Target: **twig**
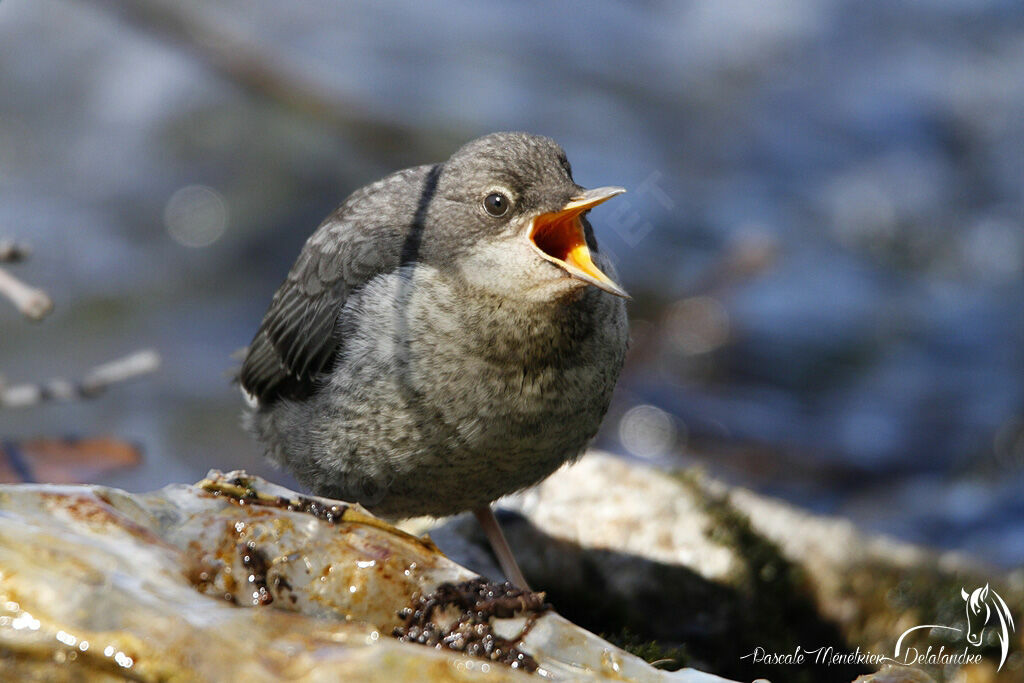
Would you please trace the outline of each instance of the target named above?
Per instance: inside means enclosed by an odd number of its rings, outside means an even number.
[[[21,313],[32,320],[40,320],[52,310],[53,304],[49,296],[42,290],[28,286],[4,270],[0,268],[0,296],[5,297],[10,300]]]
[[[64,401],[82,398],[91,398],[103,392],[112,385],[155,371],[160,366],[160,355],[152,350],[144,350],[99,366],[95,368],[77,382],[57,378],[44,383],[15,385],[7,387],[0,383],[0,408],[19,408],[31,406],[48,401]]]
[[[31,252],[29,248],[25,245],[8,240],[0,239],[0,263],[17,263],[25,260],[30,256]]]
[[[437,149],[423,149],[436,141],[437,136],[421,136],[414,128],[399,123],[383,121],[368,111],[331,94],[328,88],[310,79],[298,68],[282,66],[282,56],[268,51],[258,44],[226,29],[210,17],[208,12],[182,3],[163,0],[89,0],[93,4],[106,9],[125,22],[187,52],[213,70],[250,93],[309,119],[345,133],[352,143],[379,152],[383,146],[406,153],[412,150],[434,153]]]

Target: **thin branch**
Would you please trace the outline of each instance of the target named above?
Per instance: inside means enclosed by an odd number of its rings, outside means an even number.
[[[78,381],[73,381],[57,378],[44,383],[4,386],[0,381],[0,408],[23,408],[49,401],[63,401],[92,398],[106,391],[111,385],[153,372],[160,367],[160,355],[152,350],[143,350],[99,366],[95,368]]]
[[[53,307],[53,303],[48,294],[42,290],[28,286],[4,270],[0,268],[0,296],[9,299],[22,314],[31,319],[37,321],[49,314]]]
[[[10,240],[0,239],[0,263],[15,263],[23,261],[29,257],[31,253],[30,249],[25,245],[14,242]]]
[[[88,0],[93,4],[107,10],[124,22],[186,52],[209,68],[254,96],[264,99],[306,118],[344,133],[351,142],[377,152],[386,147],[406,153],[418,149],[433,153],[436,149],[422,149],[438,140],[419,134],[415,128],[395,122],[383,121],[371,112],[331,94],[329,88],[308,78],[299,68],[282,66],[282,55],[263,49],[257,41],[244,38],[220,25],[203,9],[165,0]]]

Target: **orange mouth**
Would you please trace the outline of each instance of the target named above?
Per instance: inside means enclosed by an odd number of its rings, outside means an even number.
[[[546,260],[562,268],[571,276],[615,295],[628,298],[628,294],[595,265],[585,239],[581,216],[591,208],[625,191],[621,188],[607,187],[588,191],[581,196],[571,200],[559,211],[541,214],[534,218],[527,235],[536,251]]]

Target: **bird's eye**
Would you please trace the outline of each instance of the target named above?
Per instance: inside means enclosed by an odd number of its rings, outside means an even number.
[[[507,196],[499,192],[493,192],[486,196],[483,202],[484,207],[488,214],[494,217],[498,217],[502,216],[508,212],[511,202]]]

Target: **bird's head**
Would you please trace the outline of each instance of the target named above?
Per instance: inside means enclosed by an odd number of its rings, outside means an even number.
[[[605,271],[611,268],[610,262],[600,253],[586,214],[592,208],[626,191],[618,186],[586,190],[574,182],[568,160],[560,146],[548,138],[521,133],[496,133],[477,139],[463,146],[442,166],[431,208],[432,219],[446,223],[442,230],[449,254],[458,254],[454,262],[467,282],[505,296],[537,300],[559,300],[590,285],[622,298],[629,296]]]

